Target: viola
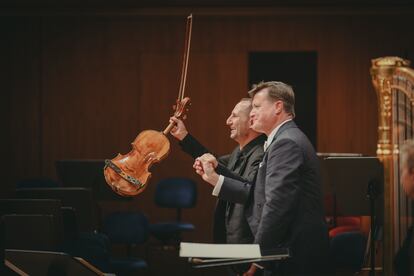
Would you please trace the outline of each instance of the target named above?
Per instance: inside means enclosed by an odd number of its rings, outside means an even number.
[[[116,193],[122,196],[134,196],[143,192],[146,187],[147,183],[151,176],[149,169],[152,165],[166,158],[170,150],[170,144],[167,135],[175,125],[171,122],[163,131],[147,130],[141,132],[131,144],[133,149],[127,154],[123,155],[119,154],[111,160],[105,160],[104,174],[106,182],[112,189]],[[188,64],[191,37],[192,23],[192,15],[187,17],[185,48],[184,51],[183,62],[179,92],[175,107],[174,117],[181,119],[185,119],[186,113],[190,104],[190,99],[184,96]]]
[[[162,132],[153,130],[146,130],[141,132],[132,143],[132,149],[128,154],[124,155],[119,154],[112,160],[105,160],[104,176],[107,183],[116,193],[122,196],[134,196],[144,191],[151,174],[148,169],[154,164],[166,158],[170,150],[170,142],[166,136],[170,131],[174,124],[170,123]],[[180,101],[177,101],[176,109],[174,116],[181,119],[185,117],[184,113],[190,103],[190,99],[187,97]]]

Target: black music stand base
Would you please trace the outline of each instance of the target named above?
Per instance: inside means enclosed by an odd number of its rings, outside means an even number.
[[[368,183],[367,196],[370,201],[370,211],[371,215],[370,232],[370,258],[371,256],[370,265],[370,276],[374,276],[375,274],[375,245],[376,221],[376,200],[379,195],[380,195],[380,191],[378,181],[374,180],[372,180]]]

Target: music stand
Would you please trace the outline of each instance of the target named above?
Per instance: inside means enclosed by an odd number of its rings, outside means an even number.
[[[325,160],[329,157],[362,157],[362,154],[358,153],[326,153],[318,152],[317,155],[319,159],[321,167],[321,175],[322,189],[324,197],[325,203],[325,215],[332,217],[328,222],[328,226],[337,227],[337,204],[335,194],[332,185],[331,181],[329,179],[328,173],[328,169]]]
[[[337,205],[341,215],[352,216],[371,216],[370,242],[369,240],[371,263],[371,268],[370,275],[375,275],[375,251],[374,242],[375,236],[374,234],[379,222],[382,224],[383,218],[383,204],[376,204],[377,200],[383,201],[382,190],[383,192],[383,169],[382,164],[377,157],[329,157],[325,159],[327,168],[328,178],[335,194]]]
[[[180,257],[187,257],[190,263],[194,264],[193,268],[201,268],[223,266],[227,266],[236,264],[272,261],[278,261],[287,259],[291,257],[289,248],[261,249],[258,244],[214,244],[200,243],[180,242]]]
[[[12,264],[19,267],[22,270],[29,275],[84,275],[86,276],[107,275],[83,259],[73,257],[65,253],[59,252],[25,250],[5,249],[5,258],[7,261],[6,265]],[[10,266],[11,269],[14,269]]]
[[[66,159],[64,160],[59,160],[55,161],[56,172],[59,179],[65,187],[82,187],[89,188],[95,193],[97,200],[130,200],[130,198],[118,196],[107,184],[104,177],[103,170],[106,162],[102,159]]]

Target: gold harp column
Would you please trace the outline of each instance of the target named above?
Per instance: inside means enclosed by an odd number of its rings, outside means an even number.
[[[378,134],[377,155],[383,164],[384,170],[384,196],[383,247],[383,275],[393,275],[393,261],[394,255],[398,246],[398,213],[395,212],[398,210],[398,204],[394,189],[395,182],[394,180],[396,175],[399,173],[395,171],[395,162],[398,162],[398,141],[393,141],[393,106],[392,83],[393,78],[396,68],[401,67],[406,67],[410,62],[397,57],[382,57],[384,58],[372,59],[371,73],[373,85],[377,93],[379,121]]]

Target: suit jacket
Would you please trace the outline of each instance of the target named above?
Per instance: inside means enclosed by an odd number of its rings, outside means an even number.
[[[398,251],[394,259],[394,269],[397,275],[400,276],[408,276],[413,274],[414,270],[413,271],[414,265],[414,255],[413,232],[413,228],[414,226],[411,226],[408,230],[405,238],[401,247]]]
[[[214,215],[214,222],[213,229],[214,241],[218,243],[252,243],[254,238],[247,221],[245,214],[245,208],[243,204],[235,203],[230,203],[219,199],[217,203]],[[219,174],[237,179],[243,183],[247,183],[251,186],[257,172],[259,164],[263,157],[263,144],[266,138],[263,134],[253,140],[244,147],[242,151],[237,146],[230,155],[222,156],[218,158],[219,164],[216,170]],[[209,151],[194,138],[188,134],[180,143],[183,150],[195,158]],[[249,191],[244,192],[248,197]]]
[[[329,244],[328,232],[324,217],[320,179],[319,162],[313,147],[305,135],[298,128],[292,120],[281,126],[265,153],[258,172],[253,191],[249,198],[239,197],[239,201],[247,200],[247,209],[246,213],[248,222],[255,237],[255,242],[265,249],[281,247],[287,247],[291,249],[292,258],[277,266],[276,270],[291,273],[311,273],[324,271],[327,267]],[[221,198],[230,200],[236,189],[240,192],[240,180],[225,177],[220,193]],[[243,183],[247,187],[249,183]]]

